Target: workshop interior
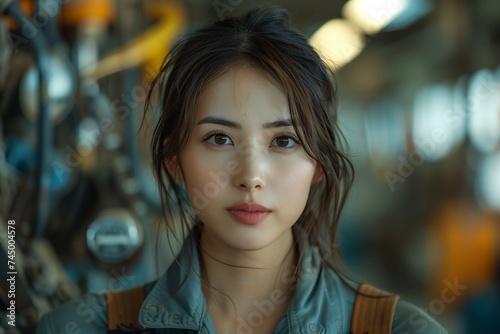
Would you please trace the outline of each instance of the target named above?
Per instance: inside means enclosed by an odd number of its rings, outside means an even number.
[[[202,25],[261,6],[280,6],[289,9],[293,23],[333,68],[338,83],[339,119],[356,172],[355,183],[340,222],[338,248],[350,276],[399,294],[425,310],[453,334],[499,333],[500,293],[500,1],[496,0],[350,0],[306,1],[296,0],[0,0],[0,258],[2,271],[0,282],[0,333],[33,333],[42,314],[86,293],[102,293],[143,284],[156,279],[175,258],[178,241],[162,229],[161,200],[150,164],[150,128],[141,126],[149,84],[176,39]],[[13,299],[15,303],[15,327],[8,322]],[[417,330],[425,330],[425,324],[411,318]]]

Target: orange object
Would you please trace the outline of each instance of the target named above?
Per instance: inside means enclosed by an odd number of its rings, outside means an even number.
[[[92,21],[98,21],[108,23],[112,22],[115,18],[113,0],[73,0],[66,3],[62,6],[60,19],[62,24],[67,25],[78,25],[85,22]]]
[[[440,299],[449,284],[458,284],[463,288],[454,300],[464,300],[464,296],[493,284],[496,266],[498,262],[498,246],[500,242],[500,230],[498,214],[479,210],[470,203],[464,202],[452,202],[441,206],[432,225],[432,233],[441,250],[431,290],[431,297]],[[452,302],[448,307],[459,303]]]
[[[31,17],[33,13],[34,9],[32,1],[28,0],[21,0],[19,4],[22,13],[28,17]],[[10,31],[17,29],[17,22],[13,19],[9,17],[8,18],[8,26]],[[5,16],[0,15],[0,19],[1,18]]]

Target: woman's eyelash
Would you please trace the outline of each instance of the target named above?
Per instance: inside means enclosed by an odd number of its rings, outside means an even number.
[[[213,130],[209,132],[204,136],[203,137],[201,141],[204,142],[208,140],[210,138],[215,135],[221,135],[229,137],[227,138],[232,138],[227,133],[221,130]]]
[[[301,143],[299,139],[295,134],[291,133],[280,133],[276,135],[275,135],[273,139],[274,140],[281,137],[288,137],[292,139],[297,143],[295,144],[301,145]]]
[[[204,136],[203,135],[201,142],[204,142],[208,140],[215,135],[219,135],[226,136],[232,141],[231,136],[227,133],[221,130],[213,130],[209,132]],[[292,133],[279,133],[275,135],[274,135],[271,141],[272,142],[281,137],[287,137],[293,140],[297,145],[301,145],[301,143],[297,135],[296,135]]]
[[[290,135],[287,135],[283,134],[285,135],[280,135],[275,137],[270,143],[270,147],[283,151],[290,151],[300,146],[300,142],[296,139],[295,140],[295,136]]]

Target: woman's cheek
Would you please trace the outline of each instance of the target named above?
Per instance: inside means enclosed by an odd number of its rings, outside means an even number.
[[[230,181],[229,177],[225,172],[222,178],[221,172],[226,170],[228,165],[231,166],[230,163],[231,159],[228,159],[227,155],[218,153],[217,154],[200,151],[191,155],[187,155],[183,161],[185,179],[186,181],[186,186],[191,199],[193,202],[193,197],[205,197],[207,200],[212,199],[222,192],[223,189],[228,186]]]
[[[300,185],[309,186],[311,184],[315,169],[315,162],[311,159],[304,157],[300,154],[293,154],[295,155],[286,156],[281,159],[276,160],[272,169],[275,175],[281,179],[283,183],[296,187]]]

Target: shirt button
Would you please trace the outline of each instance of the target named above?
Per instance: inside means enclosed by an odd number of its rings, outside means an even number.
[[[156,314],[158,313],[158,307],[154,306],[150,306],[149,309],[150,312]]]
[[[311,324],[313,323],[309,324],[309,330],[312,332],[316,332],[317,330],[316,326],[314,325],[316,324]]]

